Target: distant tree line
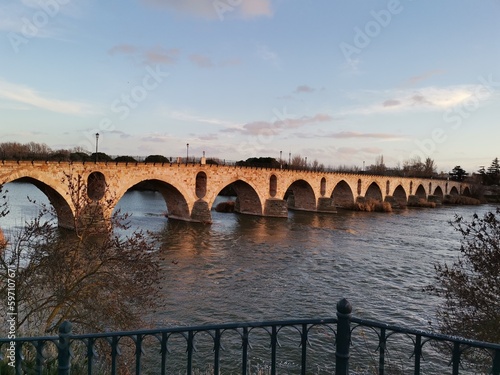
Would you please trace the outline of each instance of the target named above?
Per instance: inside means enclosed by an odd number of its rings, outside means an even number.
[[[481,181],[483,185],[489,186],[494,185],[500,185],[500,163],[498,157],[493,159],[491,164],[486,170],[484,166],[480,168],[478,172],[481,177]]]
[[[5,142],[0,144],[0,158],[3,160],[33,160],[66,161],[86,162],[95,161],[99,161],[136,162],[137,160],[130,156],[119,156],[115,158],[101,152],[95,153],[91,153],[79,147],[71,149],[64,149],[52,150],[50,147],[43,143],[30,142],[24,144],[16,142]],[[155,154],[150,157],[155,157]]]

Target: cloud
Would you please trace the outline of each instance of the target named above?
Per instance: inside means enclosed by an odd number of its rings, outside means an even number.
[[[297,93],[311,93],[317,90],[307,85],[301,85],[297,87],[295,91]]]
[[[75,114],[77,115],[91,113],[90,107],[86,104],[74,101],[62,100],[50,98],[44,96],[35,90],[27,86],[11,83],[0,79],[0,98],[1,98],[14,102],[14,108],[20,103],[45,110],[58,113],[69,114]]]
[[[190,114],[185,112],[179,111],[175,111],[168,113],[171,118],[183,121],[191,121],[213,125],[218,126],[230,127],[230,128],[239,126],[242,124],[236,124],[232,122],[225,120],[215,118],[211,117],[204,117]]]
[[[139,50],[136,46],[128,44],[121,44],[115,46],[111,48],[108,52],[110,55],[123,54],[134,54]]]
[[[280,59],[277,53],[271,50],[268,46],[261,44],[257,44],[257,55],[263,60],[267,62],[269,62],[276,67],[279,68],[281,64]]]
[[[152,143],[164,143],[172,140],[174,139],[170,136],[168,135],[154,134],[150,134],[152,135],[143,136],[140,140],[145,142]]]
[[[423,73],[423,74],[415,76],[410,77],[406,83],[405,85],[409,85],[412,86],[423,81],[427,80],[432,77],[436,75],[440,75],[446,73],[446,71],[439,69],[435,69]]]
[[[381,148],[375,147],[364,147],[360,148],[352,147],[339,147],[337,150],[339,153],[344,154],[347,156],[351,156],[355,154],[364,153],[380,155],[383,151]]]
[[[299,118],[288,118],[271,122],[265,121],[258,121],[247,123],[240,127],[236,127],[224,130],[227,132],[238,132],[247,135],[257,135],[261,134],[270,135],[275,135],[285,130],[296,129],[305,126],[318,123],[330,121],[334,119],[330,115],[319,113],[312,117],[306,116]]]
[[[44,17],[44,22],[35,29],[30,29],[29,38],[64,38],[68,36],[61,27],[60,17],[68,17],[77,18],[81,17],[82,7],[86,6],[81,2],[57,2],[58,6],[51,6],[51,11],[47,11],[43,5],[49,1],[31,0],[24,0],[20,1],[13,1],[7,2],[5,1],[0,4],[0,31],[4,31],[8,33],[12,32],[20,35],[25,38],[27,22],[37,25],[36,21]]]
[[[206,134],[205,135],[201,135],[197,138],[200,140],[207,141],[216,141],[220,139],[219,135],[217,134]]]
[[[172,64],[176,62],[180,51],[177,49],[168,49],[161,47],[156,47],[145,51],[144,56],[146,64]]]
[[[357,93],[351,98],[364,104],[340,111],[339,115],[350,115],[357,114],[366,115],[386,113],[396,113],[412,111],[441,111],[461,105],[468,99],[472,99],[481,101],[489,99],[493,94],[485,88],[478,84],[474,85],[458,85],[446,87],[439,87],[433,86],[421,88],[417,91],[410,89],[401,89],[377,91],[375,90],[360,92]],[[388,98],[380,102],[381,97]]]
[[[272,16],[271,0],[244,0],[238,1],[216,0],[139,0],[143,4],[157,8],[172,10],[183,14],[208,19],[222,19],[221,16],[232,15],[246,19],[265,16]]]
[[[390,134],[386,133],[365,133],[350,131],[344,131],[342,132],[330,133],[326,135],[327,137],[339,139],[362,138],[382,139],[389,140],[399,139],[403,138],[399,135]]]
[[[117,135],[117,136],[122,139],[126,139],[132,137],[132,135],[128,133],[123,132],[123,131],[116,130],[112,130],[108,132],[105,132],[110,134]]]
[[[242,61],[238,58],[233,58],[229,59],[221,61],[219,65],[222,67],[233,66],[237,66],[242,64]]]
[[[201,68],[210,68],[214,66],[213,62],[211,60],[208,56],[197,54],[193,54],[189,56],[189,59],[192,63]]]
[[[383,102],[383,106],[386,107],[397,106],[401,104],[402,103],[398,100],[397,100],[390,99]]]
[[[172,48],[168,49],[161,46],[158,46],[144,50],[143,50],[137,46],[129,44],[120,44],[115,46],[114,46],[108,50],[108,53],[113,56],[116,55],[127,55],[141,59],[143,59],[143,63],[147,65],[150,64],[173,64],[177,62],[178,57],[180,53],[180,49]]]

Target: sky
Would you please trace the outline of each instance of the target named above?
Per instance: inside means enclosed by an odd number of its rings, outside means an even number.
[[[430,157],[440,171],[448,172],[457,165],[472,173],[500,156],[500,0],[390,0],[386,1],[314,0],[0,0],[0,142],[43,142],[55,150],[79,147],[92,152],[97,148],[95,134],[99,132],[98,151],[113,155],[145,156],[158,153],[165,156],[216,157],[230,162],[255,157],[291,158],[298,156],[330,166],[370,166],[382,157],[387,167],[402,166],[405,162]]]

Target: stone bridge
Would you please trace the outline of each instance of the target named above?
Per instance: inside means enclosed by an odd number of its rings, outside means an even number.
[[[148,187],[161,193],[165,200],[170,218],[198,222],[211,222],[211,210],[216,198],[222,190],[231,185],[237,196],[235,211],[244,214],[279,217],[287,217],[289,209],[317,212],[335,212],[338,207],[346,207],[356,202],[370,199],[405,205],[411,200],[431,200],[439,202],[446,195],[470,195],[469,185],[459,182],[446,180],[380,176],[376,175],[324,172],[305,170],[293,170],[202,164],[160,164],[100,162],[96,163],[27,161],[3,161],[0,165],[0,184],[19,181],[32,183],[46,195],[57,212],[59,227],[74,228],[74,220],[78,212],[70,183],[82,183],[86,201],[105,205],[110,208],[104,211],[104,216],[109,217],[117,203],[127,191],[142,183],[147,183]]]

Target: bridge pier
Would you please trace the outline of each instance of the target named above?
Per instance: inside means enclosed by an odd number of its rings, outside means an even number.
[[[437,204],[442,204],[443,197],[438,195],[430,195],[429,194],[428,199],[429,202],[433,202]]]
[[[287,201],[281,199],[275,198],[266,199],[263,216],[276,217],[280,217],[287,218],[288,216],[288,212]]]
[[[337,211],[334,202],[333,198],[323,197],[319,197],[321,198],[318,198],[317,208],[317,212],[328,213],[336,213]]]
[[[194,202],[193,208],[191,212],[191,221],[205,223],[212,223],[212,219],[210,210],[208,206],[208,203],[202,199],[198,199],[198,200]]]
[[[422,197],[420,197],[416,195],[409,195],[408,198],[408,205],[415,205],[419,203],[421,198]]]

